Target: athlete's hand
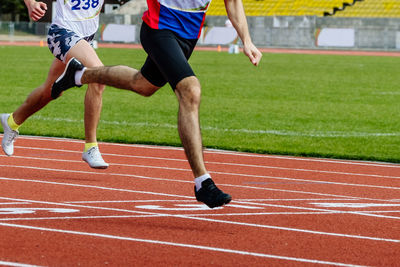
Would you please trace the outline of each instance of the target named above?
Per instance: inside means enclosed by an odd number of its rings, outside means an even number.
[[[26,5],[27,6],[29,15],[32,19],[32,20],[36,21],[42,18],[45,14],[47,10],[47,6],[46,3],[42,2],[37,2],[34,0],[30,0],[32,1],[25,1]]]
[[[253,43],[248,43],[250,44],[244,44],[243,52],[250,60],[253,65],[258,66],[259,63],[262,57],[262,53],[255,47]]]

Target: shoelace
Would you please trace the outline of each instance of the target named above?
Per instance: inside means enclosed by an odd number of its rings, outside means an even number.
[[[8,145],[14,142],[17,138],[19,134],[17,131],[12,130],[10,134],[9,134],[7,139],[6,141],[7,145]]]
[[[221,193],[222,191],[217,187],[216,186],[214,183],[210,183],[207,187],[207,191],[208,191],[213,195],[217,195]]]
[[[96,161],[103,161],[102,157],[101,156],[97,147],[92,147],[94,148],[89,149],[88,154],[90,157]]]

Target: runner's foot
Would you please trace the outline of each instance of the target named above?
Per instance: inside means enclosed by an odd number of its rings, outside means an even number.
[[[68,62],[63,73],[56,81],[53,85],[51,91],[51,95],[53,99],[54,99],[58,98],[60,94],[64,91],[68,89],[76,86],[80,87],[82,85],[77,85],[75,82],[75,75],[76,71],[82,70],[84,67],[82,63],[75,58],[71,58]]]
[[[11,129],[7,122],[10,115],[11,114],[1,114],[1,122],[3,129],[4,132],[2,142],[2,148],[4,152],[7,156],[9,156],[13,155],[14,151],[14,146],[13,144],[15,140],[18,136],[20,132]]]
[[[109,164],[106,163],[103,159],[100,152],[98,147],[96,146],[91,148],[90,149],[82,154],[82,160],[83,160],[88,163],[91,168],[100,169],[104,169],[108,168]]]
[[[197,201],[199,201],[205,203],[208,207],[213,208],[221,206],[230,202],[232,198],[229,194],[227,194],[222,191],[216,186],[211,178],[209,178],[202,182],[202,187],[197,191],[195,186],[195,194]]]

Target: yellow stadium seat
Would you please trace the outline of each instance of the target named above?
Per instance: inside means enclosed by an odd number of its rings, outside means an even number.
[[[400,0],[313,0],[243,0],[243,3],[247,16],[323,16],[325,12],[333,14],[334,8],[340,9],[333,15],[340,17],[400,17]],[[208,15],[213,16],[227,16],[223,0],[213,0],[208,11]],[[344,8],[342,7],[346,4]]]

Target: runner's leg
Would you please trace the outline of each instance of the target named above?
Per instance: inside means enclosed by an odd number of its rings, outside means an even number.
[[[102,95],[105,87],[103,84],[95,83],[90,83],[86,92],[85,101],[84,100],[85,108],[84,118],[85,130],[85,139],[86,143],[97,143],[97,135],[96,135],[98,124],[100,118],[102,106]],[[66,62],[68,62],[70,58],[74,57],[81,61],[85,66],[90,67],[95,67],[104,66],[92,46],[85,40],[81,40],[73,46],[69,51],[67,55]]]
[[[195,178],[201,176],[207,173],[203,157],[203,150],[202,141],[199,118],[199,110],[201,93],[201,89],[199,81],[195,76],[191,76],[184,79],[177,84],[175,92],[179,102],[178,121],[178,131],[187,157]]]
[[[41,109],[45,106],[52,100],[51,95],[51,87],[54,82],[62,73],[66,65],[57,59],[54,59],[50,67],[46,81],[41,85],[34,90],[26,99],[24,103],[16,109],[13,113],[14,121],[20,125],[33,114]]]

